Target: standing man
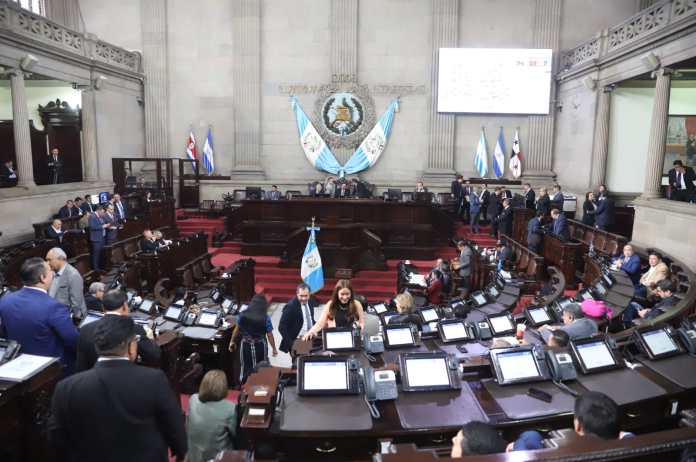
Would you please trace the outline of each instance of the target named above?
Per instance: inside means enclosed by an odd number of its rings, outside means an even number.
[[[125,223],[127,218],[128,212],[125,204],[121,200],[120,194],[114,194],[113,198],[113,203],[115,215],[118,224]]]
[[[174,394],[163,371],[159,369],[135,365],[138,332],[132,318],[125,316],[106,316],[94,332],[94,345],[99,356],[93,368],[58,382],[52,400],[52,413],[48,426],[48,437],[62,455],[64,460],[88,462],[167,462],[170,448],[176,461],[183,461],[187,451],[187,442],[184,418],[177,398]]]
[[[0,337],[16,341],[21,345],[23,353],[60,358],[61,362],[68,372],[73,369],[78,334],[67,307],[50,297],[47,292],[53,280],[53,273],[48,263],[38,256],[26,259],[19,270],[23,288],[18,291],[7,294],[0,299]]]
[[[500,213],[495,219],[497,231],[499,236],[504,234],[510,237],[512,236],[513,212],[511,205],[511,200],[506,198],[502,201],[503,209]]]
[[[106,203],[106,212],[102,216],[102,220],[109,225],[106,229],[105,240],[104,245],[110,245],[114,243],[117,239],[117,228],[118,220],[115,214],[114,209],[114,205],[111,203]]]
[[[454,259],[452,262],[453,269],[458,271],[461,279],[460,288],[464,289],[462,292],[462,297],[468,296],[468,293],[471,286],[471,281],[470,283],[473,251],[470,246],[464,241],[459,241],[457,244],[457,248],[460,253],[458,259]]]
[[[693,199],[695,188],[694,181],[696,181],[696,175],[694,172],[693,168],[684,166],[681,160],[678,159],[673,162],[673,167],[668,173],[668,175],[671,192],[669,199],[679,201],[687,202]]]
[[[469,200],[470,198],[470,194],[474,191],[469,180],[466,180],[462,188],[461,196],[461,205],[463,213],[463,219],[465,223],[470,221],[470,204]]]
[[[479,234],[480,232],[479,218],[480,218],[481,205],[480,198],[476,191],[472,187],[468,201],[469,205],[470,221],[470,231],[475,234]]]
[[[606,230],[614,224],[614,201],[607,196],[605,188],[604,194],[600,192],[595,210],[595,226],[599,229]]]
[[[564,214],[557,209],[554,208],[551,212],[551,216],[553,220],[551,226],[551,234],[555,235],[558,238],[563,242],[567,242],[570,238],[570,234],[567,222]]]
[[[482,186],[482,191],[479,197],[481,204],[481,212],[480,216],[483,223],[486,224],[489,222],[488,217],[488,209],[490,198],[490,192],[487,187],[487,184],[484,183]]]
[[[100,271],[101,255],[105,240],[106,231],[111,225],[105,222],[102,217],[104,212],[102,207],[98,207],[94,213],[89,216],[89,237],[91,248],[91,252],[92,266],[95,271]]]
[[[546,188],[539,188],[539,196],[536,202],[536,212],[542,212],[544,216],[548,215],[550,211],[551,207],[551,201]]]
[[[537,211],[534,217],[529,220],[527,228],[528,233],[527,236],[527,245],[531,251],[537,254],[541,254],[541,248],[543,241],[543,232],[542,223],[544,215],[542,211]]]
[[[63,177],[63,160],[61,156],[58,148],[54,147],[51,151],[51,153],[48,158],[48,162],[47,162],[49,174],[49,184],[58,184],[64,182]]]
[[[454,201],[456,205],[456,212],[457,216],[461,216],[461,203],[462,199],[463,179],[462,175],[457,175],[455,180],[451,184],[451,196]]]
[[[526,183],[523,188],[524,189],[524,193],[525,207],[528,209],[535,210],[535,193],[530,184]]]
[[[315,322],[314,317],[314,309],[318,304],[315,298],[310,296],[310,290],[308,285],[301,283],[296,287],[296,297],[291,300],[284,306],[278,328],[282,337],[279,349],[284,352],[289,353],[296,338],[300,338],[311,329]]]
[[[277,185],[272,185],[272,188],[270,192],[269,190],[268,196],[268,200],[272,200],[276,201],[281,199],[281,194],[279,190],[278,189]]]
[[[562,192],[561,187],[558,183],[553,186],[553,195],[551,198],[551,203],[550,205],[552,209],[556,207],[559,211],[563,211],[564,197]]]
[[[55,273],[52,283],[49,288],[48,295],[54,298],[62,304],[68,307],[74,318],[81,319],[84,317],[87,311],[84,298],[84,284],[83,279],[78,270],[68,263],[66,254],[60,247],[54,247],[46,254],[46,260],[51,268]]]

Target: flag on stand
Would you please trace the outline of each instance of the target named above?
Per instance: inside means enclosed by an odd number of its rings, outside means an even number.
[[[191,130],[188,138],[186,150],[187,157],[191,160],[197,160],[197,154],[196,143],[194,135],[192,130]]]
[[[519,142],[519,129],[516,129],[515,135],[512,147],[511,156],[509,163],[510,170],[511,170],[514,178],[518,178],[521,176],[522,168],[522,162],[523,158]]]
[[[323,269],[321,259],[316,242],[315,232],[319,230],[314,224],[314,219],[311,227],[306,228],[310,233],[308,241],[301,262],[301,277],[304,283],[308,285],[312,294],[318,292],[324,285]]]
[[[208,175],[212,174],[214,170],[214,154],[213,147],[212,132],[210,127],[209,127],[206,139],[204,144],[203,151],[203,165],[206,170]]]
[[[494,153],[493,166],[494,174],[496,178],[500,178],[503,176],[505,168],[504,161],[505,163],[505,146],[503,134],[503,129],[501,126],[499,133]]]
[[[485,137],[484,129],[482,127],[481,133],[476,152],[474,161],[476,170],[480,177],[486,177],[488,172],[488,156]]]

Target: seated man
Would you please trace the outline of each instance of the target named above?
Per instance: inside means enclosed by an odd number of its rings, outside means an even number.
[[[414,191],[416,193],[424,193],[428,192],[428,190],[425,186],[424,188],[424,184],[422,181],[418,181],[416,187]]]
[[[94,282],[89,286],[89,290],[87,295],[85,295],[85,303],[88,310],[101,312],[103,310],[102,299],[104,295],[105,289],[105,285],[100,282]]]
[[[648,263],[649,261],[649,270],[641,276],[638,287],[637,287],[635,292],[636,296],[649,298],[652,297],[658,282],[669,277],[670,272],[668,267],[662,260],[662,256],[659,252],[653,251],[649,254]]]
[[[59,219],[54,219],[51,224],[46,230],[46,236],[50,239],[55,239],[61,242],[64,236],[64,232],[62,229],[62,221]]]
[[[142,251],[148,253],[153,253],[158,250],[158,246],[155,240],[153,233],[150,229],[143,230],[143,238],[141,241],[140,246]]]
[[[558,209],[555,208],[551,210],[552,223],[549,226],[549,232],[555,236],[563,242],[567,242],[570,238],[570,233],[568,225],[565,217],[563,213]]]
[[[496,259],[496,268],[498,271],[510,268],[508,267],[512,260],[512,250],[506,243],[502,241],[498,241],[496,244],[495,261]]]
[[[74,211],[76,215],[80,216],[83,215],[84,211],[82,209],[83,202],[82,198],[78,196],[78,197],[75,198],[74,203],[73,211]]]
[[[442,279],[442,275],[439,269],[433,269],[427,278],[427,285],[426,292],[428,303],[432,305],[438,305],[442,303],[443,283]]]
[[[592,320],[584,317],[584,314],[580,305],[576,303],[572,303],[563,308],[563,326],[558,326],[544,325],[539,328],[539,332],[545,342],[548,344],[549,338],[554,330],[562,330],[566,332],[571,340],[589,337],[598,332],[598,325]]]
[[[636,302],[632,302],[622,313],[622,321],[626,329],[633,325],[635,319],[639,318],[643,320],[651,320],[671,310],[680,300],[674,294],[674,285],[672,281],[668,279],[664,279],[658,283],[654,293],[661,299],[651,308],[645,308]]]
[[[464,425],[460,431],[452,438],[451,458],[459,458],[470,455],[477,455],[501,453],[506,450],[506,443],[495,428],[489,424],[478,421],[473,421]]]
[[[564,348],[568,346],[570,339],[568,333],[563,330],[559,329],[551,330],[551,333],[547,340],[547,346],[554,348]]]
[[[622,255],[614,260],[613,263],[617,270],[623,270],[631,279],[635,285],[639,285],[640,275],[640,260],[639,256],[635,254],[632,245],[628,244],[624,246]]]
[[[72,200],[67,200],[64,206],[60,208],[58,214],[59,218],[66,218],[79,215],[75,211],[75,209],[74,204]]]

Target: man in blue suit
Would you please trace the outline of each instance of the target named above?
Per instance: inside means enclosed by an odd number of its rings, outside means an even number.
[[[527,242],[528,248],[536,254],[540,254],[543,241],[543,232],[542,223],[544,215],[544,211],[537,211],[534,217],[529,220],[527,228],[528,233],[527,236]]]
[[[634,285],[638,287],[641,275],[641,265],[639,256],[634,253],[633,247],[629,244],[626,244],[623,249],[623,254],[613,262],[617,269],[622,270],[630,277]]]
[[[609,227],[614,224],[614,202],[605,195],[599,195],[598,202],[595,212],[595,226],[599,229],[604,230],[608,230]]]
[[[551,212],[551,216],[553,220],[551,228],[551,233],[557,237],[563,242],[567,242],[570,238],[570,234],[566,219],[563,213],[562,213],[557,209],[553,209]]]
[[[7,294],[0,300],[0,336],[17,341],[21,346],[21,352],[43,356],[58,357],[68,372],[74,367],[78,332],[72,321],[68,308],[49,296],[47,292],[53,280],[53,272],[42,258],[34,257],[26,260],[21,266],[20,275],[24,287],[19,291]]]
[[[88,224],[90,245],[91,245],[91,254],[92,266],[94,270],[98,271],[101,269],[100,266],[102,249],[104,245],[106,233],[106,228],[110,227],[111,225],[105,222],[102,217],[104,212],[102,207],[98,207],[96,212],[90,215]]]

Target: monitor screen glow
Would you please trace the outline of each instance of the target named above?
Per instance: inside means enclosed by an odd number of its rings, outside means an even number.
[[[427,322],[437,321],[439,318],[436,310],[431,308],[432,309],[426,309],[421,311],[424,320]]]
[[[373,306],[374,309],[377,314],[379,314],[383,313],[387,311],[387,308],[384,303],[380,303]]]
[[[678,347],[670,335],[665,330],[661,329],[648,332],[642,333],[643,338],[646,344],[654,356],[669,353],[678,351]]]
[[[482,293],[478,293],[473,295],[474,300],[480,305],[483,305],[487,303],[487,301],[485,297]]]
[[[546,309],[542,307],[537,308],[533,308],[528,310],[531,317],[535,323],[539,324],[550,321],[550,318]]]
[[[303,376],[303,385],[305,390],[348,390],[348,384],[347,365],[345,361],[327,362],[313,362],[309,361],[304,363]]]
[[[603,341],[581,344],[576,346],[579,355],[588,370],[614,365],[615,361],[607,346]]]
[[[221,305],[223,309],[228,310],[232,304],[232,300],[230,299],[225,299],[222,303],[222,305]]]
[[[390,328],[386,329],[386,333],[388,341],[390,345],[408,345],[413,344],[413,338],[412,334],[411,329],[407,327],[401,328]]]
[[[149,312],[151,310],[153,303],[153,301],[151,300],[143,300],[143,301],[139,307],[138,309],[141,311],[145,312]]]
[[[336,331],[332,332],[325,332],[324,334],[326,337],[326,348],[329,350],[333,349],[350,348],[354,347],[353,337],[353,333],[350,331]]]
[[[510,319],[506,316],[500,316],[496,317],[490,317],[489,319],[492,329],[497,333],[508,331],[515,328],[510,321]]]
[[[504,381],[521,379],[536,378],[540,375],[536,362],[533,356],[533,352],[528,350],[517,352],[514,351],[505,353],[498,354],[497,358]]]
[[[174,319],[178,319],[181,313],[182,309],[181,307],[172,305],[166,311],[164,316],[168,318]]]
[[[447,364],[444,358],[413,358],[406,359],[406,366],[409,385],[413,387],[421,387],[446,386],[450,384]]]
[[[206,312],[202,312],[199,318],[198,323],[198,324],[206,326],[211,326],[211,327],[215,326],[215,325],[217,321],[217,313]]]
[[[462,339],[468,339],[469,337],[468,333],[463,322],[458,322],[456,323],[450,323],[442,324],[442,331],[446,341]]]

